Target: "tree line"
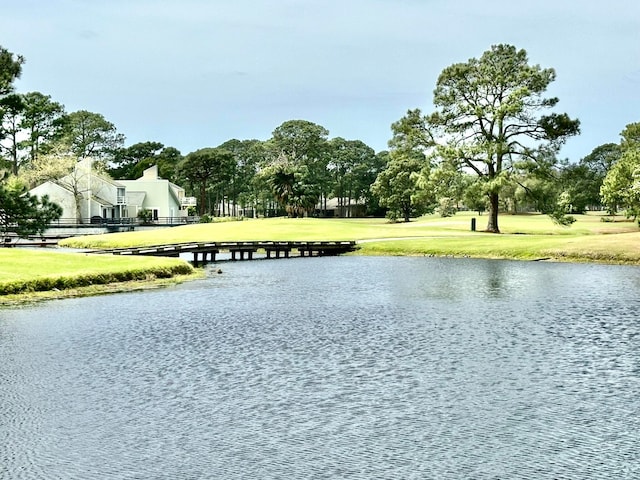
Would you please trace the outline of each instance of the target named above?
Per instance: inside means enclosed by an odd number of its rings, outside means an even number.
[[[24,59],[0,47],[0,161],[6,173],[0,183],[4,193],[27,198],[26,189],[47,180],[60,178],[72,171],[79,158],[93,157],[95,168],[117,179],[137,179],[150,165],[158,165],[160,176],[186,188],[189,195],[196,196],[199,215],[278,215],[301,216],[326,214],[328,199],[336,199],[344,215],[351,216],[356,203],[361,209],[358,214],[385,215],[392,219],[408,221],[411,217],[436,211],[447,217],[462,208],[488,212],[486,231],[499,232],[498,212],[540,211],[561,223],[571,224],[571,214],[605,208],[612,213],[622,209],[635,219],[640,212],[640,123],[627,125],[621,134],[621,142],[596,146],[592,153],[574,163],[558,158],[559,150],[569,137],[579,134],[579,121],[555,110],[560,99],[544,95],[555,78],[555,70],[530,64],[526,51],[507,45],[494,45],[481,56],[444,68],[437,81],[433,99],[435,110],[426,115],[417,107],[392,124],[388,151],[376,152],[362,141],[329,136],[328,129],[307,120],[289,120],[276,127],[267,141],[231,139],[215,147],[202,148],[184,155],[175,148],[150,140],[125,147],[125,138],[103,115],[83,110],[69,113],[49,96],[39,92],[15,93],[13,83],[19,76]],[[55,206],[42,201],[38,210],[55,217]],[[8,202],[2,199],[6,220]]]

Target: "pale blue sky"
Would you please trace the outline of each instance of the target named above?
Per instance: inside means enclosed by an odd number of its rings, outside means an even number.
[[[582,120],[582,135],[569,141],[560,154],[575,162],[600,144],[619,141],[619,134],[628,122],[640,122],[640,3],[636,0],[531,0],[525,3],[508,0],[191,0],[0,0],[0,45],[27,58],[22,77],[16,84],[19,92],[39,91],[64,104],[68,112],[82,109],[103,114],[127,138],[126,144],[154,140],[177,148],[184,154],[202,147],[216,146],[229,139],[266,139],[285,120],[302,119],[317,123],[330,130],[330,136],[362,140],[377,151],[385,149],[390,136],[390,124],[402,117],[409,107],[432,111],[432,93],[439,74],[447,66],[479,56],[493,44],[508,43],[527,50],[531,62],[556,69],[557,76],[548,93],[561,98],[557,109]]]

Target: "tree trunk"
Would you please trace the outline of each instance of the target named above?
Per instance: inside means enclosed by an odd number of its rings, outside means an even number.
[[[498,192],[494,192],[489,194],[489,216],[486,231],[493,233],[500,233],[498,225],[499,196]]]
[[[200,196],[199,215],[201,216],[205,214],[206,204],[206,185],[202,184],[200,187]]]
[[[79,192],[74,192],[75,207],[76,215],[76,221],[79,225],[84,223],[81,209],[82,202],[85,200],[84,199],[83,195]],[[90,212],[87,212],[87,213],[90,218]]]

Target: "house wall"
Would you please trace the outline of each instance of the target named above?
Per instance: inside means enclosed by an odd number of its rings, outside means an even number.
[[[49,200],[59,205],[63,210],[61,220],[71,221],[77,219],[76,201],[72,192],[54,182],[49,181],[32,189],[29,193],[41,198],[45,195],[49,195]],[[94,198],[91,199],[90,210],[87,200],[87,192],[84,191],[80,200],[80,215],[83,220],[89,219],[93,216],[103,216],[105,208],[108,213],[107,218],[120,218],[121,209],[116,206],[104,204]],[[102,196],[111,197],[117,195],[117,187],[106,183],[103,185],[96,181],[96,189],[100,190]],[[97,194],[92,185],[92,196]]]
[[[76,207],[75,200],[71,192],[52,182],[48,181],[32,189],[29,193],[40,198],[48,194],[49,200],[60,206],[63,210],[61,218],[68,219],[76,219]],[[86,210],[86,205],[83,209]]]
[[[135,218],[141,209],[156,210],[158,218],[166,218],[187,217],[187,209],[180,206],[185,192],[182,188],[158,177],[156,166],[146,170],[140,179],[115,181],[94,173],[87,175],[91,163],[88,158],[78,162],[74,172],[55,182],[46,182],[31,190],[30,193],[39,197],[47,194],[51,200],[63,208],[62,218],[68,221],[76,219],[76,204],[73,194],[73,188],[83,193],[79,204],[81,217],[85,221],[95,216],[111,219],[117,219],[125,217]],[[119,204],[118,189],[124,190],[124,204]],[[91,193],[91,202],[87,201],[89,189]]]
[[[157,209],[159,217],[176,217],[180,216],[180,206],[170,193],[170,185],[168,180],[159,179],[147,181],[142,179],[136,180],[123,180],[118,182],[124,184],[128,192],[142,191],[146,194],[141,208],[150,210]]]
[[[81,192],[82,198],[78,200],[79,204],[80,215],[83,220],[96,216],[111,218],[121,218],[122,210],[118,203],[118,187],[122,186],[110,179],[103,177],[93,172],[88,175],[91,165],[90,159],[84,159],[78,162],[73,172],[54,182],[48,181],[32,189],[30,193],[39,197],[46,195],[54,202],[63,208],[62,218],[68,220],[77,219],[76,199],[74,198],[73,191]],[[92,197],[89,202],[89,193]]]

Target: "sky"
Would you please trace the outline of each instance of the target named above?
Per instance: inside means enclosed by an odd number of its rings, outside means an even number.
[[[636,0],[483,0],[0,0],[0,46],[25,57],[22,76],[15,84],[18,93],[38,91],[63,104],[67,112],[85,110],[101,114],[126,137],[125,146],[153,140],[187,153],[201,148],[218,146],[231,138],[268,140],[276,127],[289,120],[308,120],[327,128],[330,136],[362,141],[377,151],[385,150],[391,135],[390,126],[410,109],[419,108],[426,113],[433,111],[433,92],[440,72],[450,65],[478,58],[494,44],[510,44],[527,51],[530,63],[555,69],[557,76],[546,93],[560,98],[556,110],[581,121],[581,135],[568,140],[559,156],[576,162],[601,144],[620,141],[620,133],[627,124],[640,121],[640,2]]]

